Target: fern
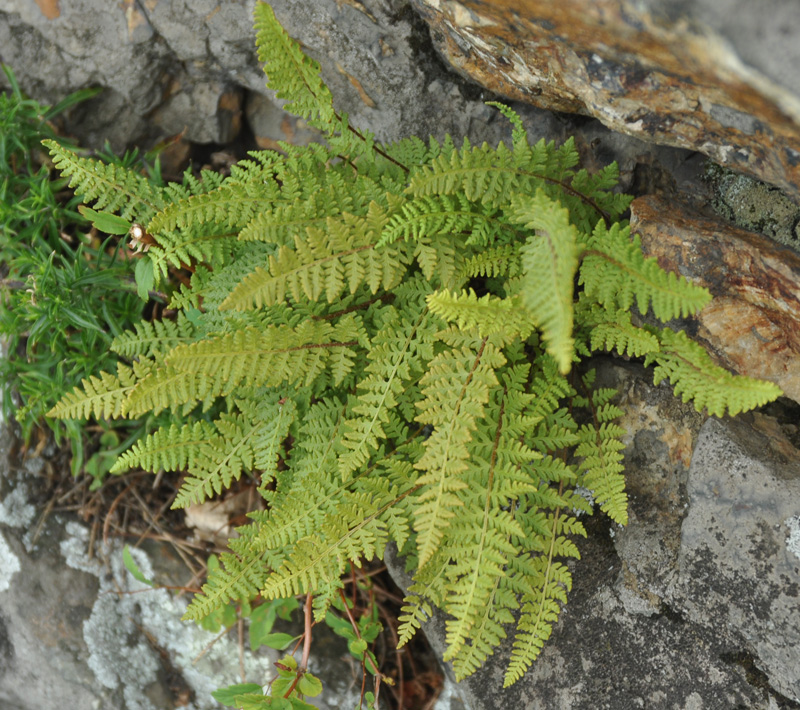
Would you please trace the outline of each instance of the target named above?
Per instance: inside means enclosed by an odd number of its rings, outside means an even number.
[[[53,140],[46,140],[42,142],[49,150],[55,166],[64,177],[70,177],[69,184],[86,204],[94,204],[94,209],[112,212],[119,212],[121,217],[129,220],[135,215],[140,222],[146,222],[150,216],[163,207],[165,199],[146,177],[119,165],[107,165],[95,160],[80,157]]]
[[[531,201],[515,196],[510,205],[510,219],[536,231],[536,235],[529,238],[521,251],[524,275],[521,282],[520,297],[540,328],[548,351],[555,359],[562,373],[568,372],[571,367],[574,347],[572,335],[573,325],[573,278],[578,265],[578,250],[576,229],[569,223],[569,213],[539,190]]]
[[[257,44],[272,86],[296,113],[324,132],[328,144],[259,152],[232,168],[230,177],[185,175],[183,184],[156,188],[140,175],[96,163],[49,143],[55,161],[86,201],[145,225],[152,242],[139,263],[168,285],[175,268],[191,265],[191,278],[170,294],[174,317],[142,323],[113,341],[121,361],[116,374],[93,375],[49,413],[64,418],[136,417],[169,410],[167,422],[119,456],[114,471],[135,467],[185,473],[175,506],[187,506],[221,493],[245,475],[252,478],[267,508],[251,513],[186,613],[199,620],[230,602],[312,593],[318,620],[338,595],[346,569],[383,556],[390,541],[405,555],[414,575],[400,616],[399,641],[404,645],[438,608],[447,614],[447,655],[460,679],[477,670],[509,633],[514,639],[504,684],[516,682],[535,660],[554,629],[573,582],[566,561],[580,557],[576,539],[586,534],[578,516],[593,510],[578,490],[589,489],[598,508],[616,523],[627,522],[620,416],[613,391],[595,386],[588,361],[595,351],[610,350],[654,366],[655,381],[669,380],[677,395],[716,416],[757,407],[781,394],[776,386],[732,374],[715,365],[701,346],[664,326],[638,324],[633,309],[662,322],[699,312],[711,295],[645,258],[622,216],[630,198],[615,192],[616,165],[591,174],[579,168],[575,144],[531,143],[520,118],[510,108],[493,103],[512,125],[511,142],[494,147],[412,138],[383,146],[336,110],[316,64],[287,36],[266,4],[256,8]]]
[[[689,340],[685,333],[665,329],[659,333],[662,348],[656,353],[648,353],[644,364],[658,363],[654,370],[655,384],[667,378],[673,386],[676,395],[680,395],[684,402],[693,400],[695,407],[699,410],[705,407],[714,416],[734,415],[761,406],[783,394],[775,384],[747,377],[734,375],[713,363],[707,352],[699,345]]]

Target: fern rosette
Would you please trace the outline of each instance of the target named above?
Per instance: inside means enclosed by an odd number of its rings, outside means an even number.
[[[122,360],[116,373],[101,373],[64,398],[51,415],[65,417],[117,417],[169,411],[172,421],[132,447],[114,467],[186,472],[176,507],[202,502],[243,476],[253,477],[267,510],[254,512],[186,614],[200,620],[232,599],[277,598],[313,592],[316,618],[323,618],[348,567],[382,556],[390,541],[406,556],[415,575],[399,620],[402,645],[439,606],[447,615],[447,654],[460,678],[474,672],[509,632],[515,636],[505,685],[518,681],[548,640],[573,581],[564,560],[580,557],[575,539],[586,534],[579,516],[592,510],[576,488],[589,488],[598,507],[618,524],[627,522],[619,415],[611,391],[596,388],[584,363],[595,350],[612,350],[656,364],[656,378],[669,379],[678,394],[717,415],[752,408],[778,396],[775,386],[731,375],[713,365],[702,349],[671,330],[634,324],[632,307],[663,321],[699,311],[711,295],[645,258],[622,218],[630,199],[613,191],[618,173],[613,165],[594,175],[578,169],[575,145],[531,144],[518,116],[506,106],[497,106],[513,125],[510,147],[409,139],[382,146],[336,111],[314,65],[287,36],[267,5],[256,9],[257,44],[273,88],[327,137],[328,145],[258,152],[234,167],[226,179],[187,177],[183,186],[141,188],[141,176],[115,174],[52,143],[53,159],[87,200],[143,224],[155,242],[146,255],[156,283],[166,281],[171,269],[194,264],[190,282],[171,293],[176,319],[143,324],[114,342]]]

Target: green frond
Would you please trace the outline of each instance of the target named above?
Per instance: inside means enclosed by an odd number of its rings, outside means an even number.
[[[455,278],[464,279],[479,277],[493,277],[506,276],[513,278],[519,274],[521,268],[518,250],[515,246],[509,244],[484,250],[463,262]]]
[[[276,401],[268,405],[262,404],[253,416],[224,414],[214,422],[215,434],[208,437],[202,449],[202,456],[187,467],[189,471],[171,508],[184,508],[204,501],[230,487],[233,480],[239,480],[242,473],[259,471],[261,475],[261,488],[265,487],[273,479],[282,451],[282,445],[294,420],[295,406],[292,400],[281,403]]]
[[[659,352],[648,354],[645,360],[645,366],[655,363],[654,374],[655,385],[667,378],[672,385],[676,396],[680,396],[683,402],[692,401],[697,411],[708,410],[709,414],[720,417],[727,413],[732,416],[764,405],[782,395],[782,390],[774,383],[734,374],[716,365],[703,347],[689,339],[683,332],[665,329],[657,333],[662,346]]]
[[[446,575],[447,557],[437,550],[431,564],[423,568],[417,568],[412,585],[410,586],[398,619],[400,623],[398,627],[398,648],[404,646],[413,636],[423,623],[432,616],[432,605],[441,608],[444,603],[447,579]]]
[[[211,571],[206,582],[202,588],[202,593],[195,596],[184,615],[183,620],[199,621],[217,609],[222,607],[232,600],[250,600],[256,597],[269,575],[269,568],[260,557],[251,555],[245,561],[230,553],[221,553],[220,558],[220,568]]]
[[[582,458],[579,468],[580,473],[579,484],[592,491],[595,501],[606,514],[615,522],[621,525],[626,525],[628,520],[627,506],[628,500],[625,490],[624,468],[622,464],[625,445],[621,440],[626,431],[609,420],[608,412],[601,411],[595,415],[599,424],[585,425],[580,429],[579,435],[581,443],[575,448],[575,455]],[[621,417],[622,412],[615,408],[611,408],[611,418]]]
[[[467,486],[457,493],[463,504],[462,511],[447,529],[443,546],[450,559],[445,609],[453,618],[447,622],[447,660],[459,658],[469,639],[473,641],[471,651],[465,656],[472,658],[474,664],[484,654],[491,640],[495,645],[504,632],[500,620],[511,621],[509,609],[517,607],[516,598],[502,582],[509,559],[518,553],[513,541],[526,535],[512,511],[520,496],[537,488],[522,468],[541,458],[541,454],[526,447],[519,441],[520,431],[530,424],[525,413],[533,398],[519,389],[523,379],[512,374],[501,391],[496,390],[469,445],[473,465],[468,475]],[[518,368],[522,377],[529,368],[522,366]]]
[[[296,540],[309,536],[320,529],[326,517],[334,513],[341,494],[345,489],[337,474],[337,458],[345,407],[339,399],[328,399],[313,404],[300,424],[296,446],[292,449],[290,461],[290,478],[283,478],[270,502],[270,510],[250,515],[258,524],[258,532],[250,544],[253,549],[261,552],[291,549]]]
[[[79,386],[63,396],[56,406],[48,412],[46,416],[64,419],[86,419],[90,417],[112,419],[124,416],[124,403],[135,385],[136,379],[147,367],[146,363],[138,364],[138,372],[134,375],[134,369],[119,362],[116,376],[102,371],[99,376],[91,376],[83,380]]]
[[[401,317],[394,308],[387,308],[384,313],[383,326],[372,340],[365,375],[359,382],[357,400],[350,410],[350,416],[344,423],[342,444],[348,451],[339,458],[339,470],[345,481],[357,469],[365,464],[391,432],[396,432],[402,428],[402,423],[397,411],[398,402],[411,380],[419,377],[425,368],[425,361],[432,356],[435,325],[423,309],[409,309],[407,316]]]
[[[224,232],[218,232],[206,234],[189,234],[181,232],[161,232],[158,236],[159,243],[151,248],[148,254],[153,266],[156,283],[168,279],[170,266],[180,269],[195,263],[206,262],[222,265],[228,260],[228,256],[234,247],[233,239],[234,233]]]
[[[223,182],[225,178],[222,173],[206,169],[202,170],[199,179],[192,174],[191,168],[187,168],[183,175],[183,183],[173,182],[168,183],[162,187],[162,193],[165,204],[174,203],[194,195],[206,193],[218,188]]]
[[[304,119],[311,125],[322,129],[329,128],[335,119],[332,95],[320,77],[320,67],[318,63],[303,53],[298,44],[292,40],[277,20],[271,7],[264,3],[257,3],[254,14],[258,57],[268,78],[268,87],[275,91],[277,98],[289,100],[284,109]]]
[[[296,302],[302,299],[317,301],[324,297],[330,303],[334,302],[346,288],[352,295],[363,284],[368,285],[373,294],[380,289],[389,290],[398,284],[404,273],[407,260],[402,251],[395,247],[376,250],[373,245],[376,238],[376,222],[379,226],[385,218],[379,205],[372,203],[369,214],[363,217],[346,214],[339,219],[328,217],[325,230],[308,227],[304,238],[298,235],[294,236],[294,250],[284,245],[279,248],[276,254],[269,257],[269,270],[258,268],[241,283],[220,306],[221,310],[231,309],[242,310],[273,305],[284,301],[288,295]]]
[[[244,227],[280,194],[279,186],[274,179],[269,180],[263,179],[246,183],[228,182],[210,192],[190,196],[178,202],[171,203],[153,217],[147,225],[147,231],[154,235],[179,229],[189,231],[210,223],[222,231],[237,232]]]
[[[464,280],[456,275],[462,271],[463,253],[459,247],[458,240],[452,235],[441,235],[436,239],[431,239],[426,236],[420,237],[414,245],[413,255],[426,279],[433,284],[446,288],[457,288]]]
[[[436,291],[427,298],[430,311],[447,321],[456,323],[459,328],[467,330],[474,328],[481,337],[500,335],[506,342],[518,338],[526,341],[533,330],[532,314],[521,304],[519,297],[501,299],[488,293],[479,298],[471,288],[457,293],[446,291]]]
[[[63,177],[69,177],[69,184],[87,205],[93,203],[96,210],[117,213],[125,220],[135,220],[144,223],[164,205],[163,199],[157,188],[144,176],[119,165],[107,165],[98,160],[83,158],[53,140],[43,140],[43,144],[49,151],[55,166]]]
[[[324,228],[328,217],[337,217],[344,213],[356,213],[356,203],[355,199],[363,195],[363,184],[357,183],[359,189],[354,189],[355,185],[346,183],[337,173],[332,173],[326,186],[292,201],[275,203],[255,216],[239,233],[239,240],[244,241],[256,240],[282,245],[293,244],[295,235],[305,235],[308,227]]]
[[[581,266],[579,282],[584,286],[585,295],[611,311],[622,309],[629,310],[634,303],[643,315],[650,307],[657,318],[664,321],[693,314],[699,311],[712,298],[707,289],[691,284],[685,279],[662,269],[655,258],[645,258],[641,250],[641,243],[638,234],[631,240],[629,227],[615,224],[609,229],[600,221],[587,242],[585,256]]]
[[[183,471],[196,465],[197,461],[206,455],[207,444],[215,434],[214,426],[204,421],[198,421],[181,426],[174,424],[160,428],[135,444],[118,458],[111,470],[112,473],[119,473],[134,468],[140,468],[151,472],[166,471]]]
[[[457,193],[453,195],[424,195],[402,204],[386,225],[376,246],[380,247],[399,240],[410,241],[417,241],[423,237],[433,238],[443,234],[460,235],[460,241],[465,244],[487,245],[495,238],[504,226],[496,217],[493,210],[488,210],[472,203],[463,194]]]
[[[126,414],[136,415],[149,410],[157,411],[194,401],[204,401],[217,396],[233,393],[239,386],[278,386],[285,383],[301,382],[308,386],[325,371],[331,357],[331,350],[352,348],[358,345],[359,331],[358,319],[350,315],[333,325],[323,321],[307,320],[295,328],[284,326],[271,326],[264,329],[247,328],[175,348],[166,356],[165,365],[137,383],[127,401]]]
[[[409,194],[416,198],[428,196],[463,194],[468,201],[486,205],[498,205],[505,201],[513,191],[520,189],[522,184],[538,178],[525,174],[514,166],[512,154],[501,144],[495,150],[485,143],[479,147],[472,147],[465,137],[462,149],[442,154],[432,160],[429,165],[414,169],[410,172]]]
[[[572,364],[574,345],[572,334],[573,324],[573,281],[578,262],[577,231],[569,221],[569,212],[538,189],[533,198],[515,196],[510,203],[509,219],[536,231],[535,235],[529,238],[521,249],[523,273],[520,295],[521,301],[530,312],[539,328],[547,351],[557,363],[562,374],[569,372]]]
[[[520,116],[511,108],[499,102],[486,102],[487,105],[497,108],[509,121],[512,125],[512,148],[514,155],[515,164],[519,166],[528,166],[532,159],[532,154],[528,139],[528,134],[524,127]]]
[[[660,346],[658,338],[651,331],[632,325],[630,311],[619,310],[614,313],[596,308],[590,319],[600,321],[592,327],[590,337],[590,346],[592,350],[616,350],[619,354],[634,357],[639,357],[659,351]]]
[[[518,681],[540,654],[544,644],[550,637],[553,626],[557,621],[560,614],[562,604],[566,602],[566,593],[571,589],[572,581],[571,574],[565,565],[553,561],[549,556],[541,555],[530,560],[530,572],[526,581],[530,588],[524,595],[509,665],[504,680],[504,687],[508,687]]]
[[[351,494],[338,507],[336,513],[327,518],[319,531],[298,541],[295,545],[291,557],[269,576],[261,590],[262,596],[267,599],[283,598],[303,593],[310,589],[318,589],[336,584],[349,563],[359,568],[364,560],[371,560],[377,555],[381,558],[387,541],[385,527],[379,520],[380,511],[368,497]]]
[[[179,312],[175,321],[165,320],[144,321],[134,324],[132,331],[128,331],[115,337],[111,344],[110,349],[123,357],[130,359],[137,357],[152,358],[165,353],[181,344],[192,342],[196,339],[194,324],[189,320],[184,312]]]
[[[500,351],[485,340],[475,342],[472,348],[455,348],[437,355],[430,363],[428,371],[420,382],[423,398],[417,405],[420,411],[416,418],[418,422],[433,426],[433,430],[424,444],[424,453],[414,467],[423,472],[418,481],[421,488],[415,521],[420,568],[430,561],[455,513],[463,504],[456,493],[467,485],[460,476],[469,468],[469,454],[467,446],[484,406],[489,401],[490,389],[498,383],[494,370],[504,364],[505,360]]]

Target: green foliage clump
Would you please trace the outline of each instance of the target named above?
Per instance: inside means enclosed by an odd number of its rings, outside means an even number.
[[[77,421],[45,420],[45,414],[68,392],[97,369],[113,367],[115,359],[108,351],[112,340],[141,318],[142,304],[136,295],[132,265],[119,258],[111,239],[101,240],[87,234],[89,223],[77,210],[81,199],[63,195],[67,179],[51,179],[52,167],[45,165],[39,144],[42,139],[57,140],[50,121],[64,110],[96,93],[90,90],[74,93],[54,107],[45,107],[23,95],[11,69],[3,67],[11,89],[0,97],[0,326],[7,354],[0,361],[0,377],[4,417],[15,416],[27,442],[36,426],[46,421],[59,439],[65,436],[72,446],[74,473],[86,468],[99,479],[117,458],[106,451],[85,461],[84,452],[98,444]],[[99,436],[105,449],[125,450],[131,442],[122,430],[131,428],[128,422],[125,426],[107,427]]]
[[[475,671],[509,633],[515,637],[504,684],[515,683],[535,659],[551,632],[573,582],[566,560],[580,556],[574,539],[586,534],[580,516],[592,509],[579,489],[588,489],[600,509],[619,525],[628,519],[615,391],[598,387],[584,363],[598,350],[644,358],[682,397],[718,416],[758,406],[780,394],[772,384],[734,376],[713,365],[704,350],[669,329],[635,323],[632,308],[663,321],[698,312],[711,294],[647,260],[622,217],[630,199],[613,191],[618,175],[614,164],[593,175],[579,168],[574,144],[531,143],[517,114],[496,104],[513,126],[510,145],[491,146],[412,138],[384,145],[336,111],[316,65],[288,38],[267,5],[256,9],[257,43],[273,89],[325,136],[328,144],[253,153],[212,189],[192,194],[162,188],[142,191],[138,175],[119,171],[110,189],[106,170],[48,141],[55,162],[81,195],[136,222],[152,240],[140,277],[158,285],[170,266],[193,264],[191,283],[172,293],[175,321],[140,325],[111,345],[123,357],[115,371],[92,377],[53,408],[52,417],[137,417],[164,410],[173,420],[122,454],[114,470],[133,468],[188,472],[176,506],[202,502],[244,475],[254,477],[268,509],[253,514],[187,611],[189,619],[203,619],[233,600],[276,599],[313,592],[315,617],[321,620],[339,594],[348,565],[383,556],[389,542],[396,544],[414,575],[399,626],[403,645],[438,606],[447,614],[447,655],[460,679]]]

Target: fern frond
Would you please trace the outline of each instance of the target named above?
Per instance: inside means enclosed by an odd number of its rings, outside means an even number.
[[[658,338],[650,331],[633,325],[629,311],[621,310],[611,313],[601,309],[596,309],[593,316],[586,318],[599,321],[592,327],[590,335],[590,346],[592,350],[616,350],[619,354],[634,357],[638,357],[658,351],[660,346]]]
[[[629,227],[615,224],[609,229],[599,221],[586,245],[587,251],[581,266],[579,283],[583,284],[585,295],[612,311],[621,309],[629,310],[634,303],[643,315],[650,307],[658,319],[664,321],[696,313],[712,298],[707,289],[689,283],[686,279],[661,269],[655,258],[645,258],[642,252],[640,239],[637,234],[631,240]]]
[[[459,280],[478,277],[490,277],[507,276],[511,279],[519,274],[521,268],[518,250],[513,245],[504,245],[484,250],[463,262],[456,276]]]
[[[502,299],[490,294],[479,297],[470,289],[455,293],[439,290],[428,297],[428,304],[431,311],[449,322],[454,322],[461,328],[467,330],[474,328],[481,337],[500,335],[506,342],[518,338],[526,341],[533,330],[532,314],[520,303],[520,299],[516,297]]]
[[[296,235],[304,235],[308,227],[324,228],[327,218],[337,216],[347,212],[356,214],[354,197],[363,194],[360,190],[355,190],[335,173],[338,180],[329,179],[329,184],[316,191],[298,198],[290,202],[279,202],[257,215],[240,231],[239,238],[242,242],[255,240],[273,243],[278,245],[292,244]]]
[[[259,556],[251,555],[244,560],[230,553],[221,553],[219,569],[211,570],[206,583],[202,586],[202,593],[195,596],[182,619],[197,621],[207,616],[215,610],[224,606],[231,600],[250,600],[256,597],[269,575],[269,567]]]
[[[418,308],[411,311],[403,318],[393,308],[386,308],[384,314],[383,326],[372,340],[366,374],[359,382],[357,399],[344,426],[342,443],[348,452],[339,458],[339,470],[345,482],[354,471],[366,463],[371,456],[388,436],[387,432],[397,432],[403,426],[396,410],[400,396],[407,387],[409,380],[420,376],[424,369],[425,359],[430,359],[436,326],[429,317],[426,322],[426,310]]]
[[[181,232],[162,232],[158,234],[159,243],[151,248],[148,255],[153,264],[155,279],[157,284],[163,279],[168,279],[170,266],[180,269],[198,262],[205,262],[214,263],[220,266],[226,262],[230,253],[234,247],[233,239],[235,232],[213,232],[208,234],[189,234]]]
[[[550,637],[553,625],[557,622],[561,609],[561,604],[566,603],[566,593],[571,589],[572,581],[571,574],[566,566],[552,560],[553,554],[535,556],[529,560],[527,574],[524,578],[529,590],[524,594],[509,666],[504,679],[504,687],[508,687],[520,679],[540,653],[544,644]]]
[[[86,204],[94,203],[94,209],[117,213],[125,220],[136,220],[143,223],[149,221],[150,217],[164,206],[163,198],[159,192],[146,177],[119,165],[107,165],[97,160],[83,158],[52,140],[43,140],[43,145],[48,148],[55,166],[64,177],[70,177],[69,184]]]
[[[305,321],[295,328],[284,326],[271,326],[264,329],[247,328],[175,348],[166,358],[165,365],[138,383],[128,398],[126,413],[135,415],[151,409],[157,411],[194,401],[201,401],[232,392],[239,386],[274,386],[301,381],[309,386],[324,370],[334,349],[351,349],[358,344],[360,323],[355,316],[347,316],[334,325],[320,321]]]
[[[289,100],[284,109],[295,115],[306,119],[309,124],[318,127],[329,127],[335,118],[332,96],[328,88],[320,78],[320,67],[318,63],[303,53],[297,43],[291,39],[277,20],[271,7],[264,3],[258,3],[255,8],[256,45],[259,59],[268,78],[268,86],[275,91],[278,98]]]
[[[279,187],[274,178],[270,180],[263,178],[257,181],[241,183],[235,182],[227,182],[211,192],[190,196],[178,202],[174,202],[158,213],[148,222],[147,231],[154,235],[167,231],[182,230],[191,231],[202,225],[211,223],[223,231],[237,232],[247,225],[250,220],[261,212],[265,206],[277,199],[280,193]]]
[[[452,195],[461,193],[471,202],[487,205],[497,205],[503,202],[513,190],[520,189],[520,183],[532,176],[523,175],[513,164],[513,156],[501,143],[496,150],[485,143],[479,147],[472,147],[465,137],[462,149],[442,154],[432,160],[429,165],[411,171],[408,193],[416,198],[438,195]]]
[[[433,284],[446,288],[457,288],[464,280],[456,275],[462,271],[463,253],[459,246],[457,239],[452,235],[444,234],[435,239],[431,239],[426,236],[420,237],[414,245],[414,251],[413,255],[426,279]]]
[[[135,467],[152,472],[165,471],[182,471],[194,466],[198,460],[206,455],[207,442],[217,433],[212,425],[203,420],[181,426],[174,424],[160,428],[135,444],[130,449],[119,456],[111,469],[111,473],[119,473]]]
[[[782,390],[774,383],[734,374],[714,364],[706,350],[698,344],[690,340],[683,332],[664,329],[657,334],[662,346],[658,352],[647,354],[645,361],[645,366],[655,363],[654,376],[655,385],[667,378],[672,385],[676,396],[680,396],[683,402],[692,401],[698,412],[705,407],[711,415],[721,417],[727,413],[732,416],[764,405],[782,395]]]
[[[469,452],[467,446],[484,406],[489,400],[490,388],[498,383],[494,370],[504,364],[505,359],[497,348],[485,340],[477,341],[472,348],[455,348],[437,355],[430,363],[428,371],[420,382],[423,398],[417,405],[421,411],[416,418],[420,423],[431,425],[435,428],[424,444],[424,453],[414,467],[423,472],[418,481],[422,489],[416,498],[419,502],[415,521],[420,568],[431,559],[452,519],[463,504],[456,493],[467,485],[460,475],[468,469]]]
[[[457,193],[453,195],[425,195],[403,203],[386,225],[376,246],[380,247],[398,240],[416,241],[424,236],[430,238],[443,234],[461,235],[461,241],[465,244],[486,245],[494,239],[504,226],[496,217],[493,210],[482,209],[472,203],[463,194]]]
[[[261,487],[265,487],[273,478],[279,459],[283,442],[294,419],[295,405],[289,400],[283,403],[274,402],[270,405],[262,404],[254,416],[224,414],[214,423],[215,435],[208,438],[203,450],[203,456],[188,467],[189,473],[172,505],[172,509],[188,507],[196,503],[201,503],[226,489],[245,472],[257,470],[261,472]]]
[[[150,363],[137,363],[137,371],[119,362],[116,376],[102,371],[99,376],[91,376],[83,380],[80,385],[67,394],[48,412],[46,416],[64,419],[86,419],[90,417],[112,419],[124,416],[124,405],[130,393],[135,386],[137,377],[142,377]]]
[[[340,449],[341,427],[344,417],[345,405],[337,399],[329,399],[313,404],[301,422],[296,445],[292,450],[290,473],[292,478],[282,480],[270,502],[269,510],[250,514],[258,525],[258,533],[248,545],[258,552],[270,551],[275,554],[282,550],[291,550],[295,541],[311,535],[320,530],[326,517],[334,513],[340,496],[345,489],[337,474],[337,455]]]
[[[567,373],[571,368],[574,351],[573,330],[573,278],[578,265],[577,231],[569,221],[569,212],[538,189],[533,199],[516,196],[511,200],[509,218],[513,222],[523,224],[528,228],[536,230],[535,236],[529,238],[521,250],[523,271],[520,294],[521,301],[531,313],[537,326],[541,329],[544,343],[547,351],[557,363],[562,374]]]
[[[592,425],[584,425],[579,432],[580,443],[575,450],[575,455],[581,457],[579,484],[592,491],[595,501],[606,514],[615,522],[621,525],[626,525],[628,520],[627,505],[628,501],[623,473],[624,469],[622,452],[625,448],[622,438],[626,433],[623,428],[615,424],[612,420],[622,415],[622,411],[612,406],[606,405],[594,411],[596,423]]]
[[[352,295],[365,282],[374,294],[380,288],[388,290],[397,285],[405,272],[406,257],[396,246],[375,251],[376,229],[385,219],[382,209],[373,202],[368,216],[362,217],[346,214],[339,219],[328,218],[326,230],[309,227],[305,239],[295,234],[293,250],[284,245],[279,248],[277,254],[269,257],[270,264],[269,271],[258,268],[240,284],[220,306],[222,310],[230,309],[243,310],[273,305],[284,301],[288,294],[295,302],[304,299],[317,302],[324,296],[329,303],[334,302],[346,287]]]
[[[387,541],[385,527],[379,519],[380,510],[368,496],[351,494],[339,505],[335,514],[328,517],[318,532],[300,540],[295,545],[291,557],[269,576],[261,590],[262,596],[267,599],[282,598],[303,593],[309,589],[335,588],[348,563],[360,567],[363,560],[372,560],[376,555],[381,557]]]
[[[164,353],[181,344],[192,342],[196,339],[194,324],[187,318],[185,312],[179,312],[175,321],[167,320],[142,321],[134,324],[132,331],[128,331],[115,337],[111,344],[110,349],[123,357],[130,359],[137,357],[151,358]]]
[[[517,607],[516,597],[502,581],[510,558],[519,553],[513,541],[526,535],[512,512],[519,497],[536,489],[536,485],[522,469],[542,456],[519,441],[520,434],[531,422],[525,411],[534,398],[521,391],[528,366],[517,367],[520,376],[504,377],[503,389],[495,392],[469,446],[473,464],[467,479],[468,485],[457,494],[463,503],[463,511],[447,530],[444,547],[450,559],[445,609],[453,618],[447,622],[447,660],[459,658],[468,667],[475,665],[505,633],[501,624],[511,620],[509,609]],[[470,651],[460,656],[469,639],[473,640]]]

